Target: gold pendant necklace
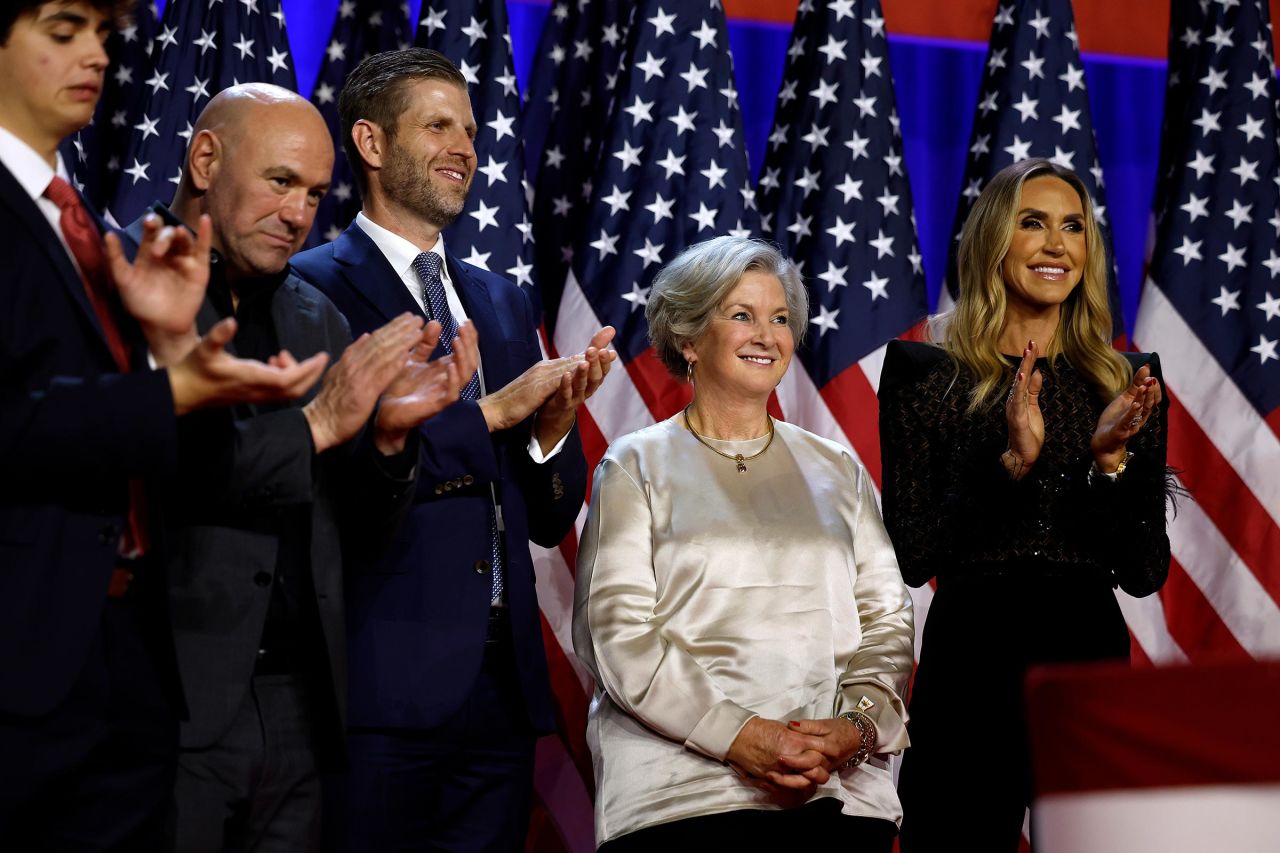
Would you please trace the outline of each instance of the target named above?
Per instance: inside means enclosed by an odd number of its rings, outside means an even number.
[[[763,448],[748,457],[740,453],[736,454],[725,453],[714,446],[693,428],[689,416],[690,404],[683,409],[683,416],[687,429],[700,443],[717,454],[736,463],[738,473],[747,473],[747,467],[746,462],[755,459],[769,449],[774,438],[775,433],[772,416],[768,416],[768,439]]]

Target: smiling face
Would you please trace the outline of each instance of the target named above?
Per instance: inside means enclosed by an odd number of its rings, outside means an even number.
[[[795,349],[794,339],[788,323],[788,310],[784,289],[778,278],[770,273],[753,270],[745,273],[715,312],[707,329],[698,340],[683,347],[684,358],[696,360],[693,374],[697,392],[727,397],[765,400],[783,378]]]
[[[85,126],[91,119],[99,96],[108,59],[104,44],[114,25],[105,13],[84,2],[48,2],[16,20],[0,54],[0,124],[40,153],[51,158],[60,140]]]
[[[462,212],[473,177],[476,157],[473,142],[477,129],[466,90],[450,82],[429,78],[408,83],[408,107],[401,116],[394,133],[386,136],[386,150],[378,177],[387,199],[412,213],[419,219],[441,229],[453,222]]]
[[[1012,239],[1002,265],[1008,308],[1015,315],[1034,316],[1057,312],[1082,279],[1086,257],[1085,215],[1080,197],[1068,183],[1053,175],[1028,179],[1023,185],[1014,224]]]
[[[332,143],[322,118],[308,103],[301,101],[244,105],[239,116],[218,138],[220,145],[205,199],[205,208],[213,220],[215,248],[225,257],[231,279],[272,275],[284,269],[290,256],[300,249],[312,225],[320,201],[330,184],[334,152]]]

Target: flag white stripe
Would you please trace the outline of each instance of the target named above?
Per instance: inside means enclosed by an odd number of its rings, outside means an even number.
[[[1170,389],[1246,484],[1273,520],[1280,524],[1280,457],[1280,439],[1264,421],[1156,284],[1148,277],[1142,296],[1142,305],[1134,331],[1135,342],[1144,349],[1158,352]]]
[[[1168,630],[1161,599],[1158,593],[1142,598],[1135,598],[1117,588],[1115,595],[1124,619],[1142,651],[1153,664],[1160,665],[1187,663],[1189,658]]]

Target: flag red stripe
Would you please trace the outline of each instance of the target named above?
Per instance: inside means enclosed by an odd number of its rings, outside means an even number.
[[[878,426],[878,400],[874,390],[860,366],[856,362],[836,376],[820,390],[821,396],[878,488],[881,483],[881,465]]]
[[[585,739],[588,705],[588,697],[584,694],[576,673],[561,647],[544,614],[541,619],[544,646],[546,650],[551,689],[556,700],[557,728],[567,747],[588,792],[594,797],[594,776],[590,755]]]
[[[656,421],[665,420],[688,404],[692,397],[691,387],[672,378],[651,347],[626,363],[626,368],[634,386]],[[635,424],[637,429],[645,425]]]
[[[1168,630],[1185,652],[1192,663],[1224,659],[1247,660],[1251,657],[1232,634],[1214,608],[1175,558],[1171,563],[1168,579],[1160,594]]]
[[[1179,477],[1191,492],[1199,507],[1230,543],[1243,562],[1276,602],[1280,602],[1280,528],[1214,444],[1181,404],[1176,395],[1170,394],[1168,453],[1169,464],[1180,471]]]

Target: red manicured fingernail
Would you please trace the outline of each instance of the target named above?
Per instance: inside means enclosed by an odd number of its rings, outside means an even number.
[[[1034,341],[1030,339],[1028,345],[1027,349],[1029,350],[1033,348],[1034,348]]]
[[[798,727],[798,722],[796,721],[788,721],[787,725],[793,728]]]

